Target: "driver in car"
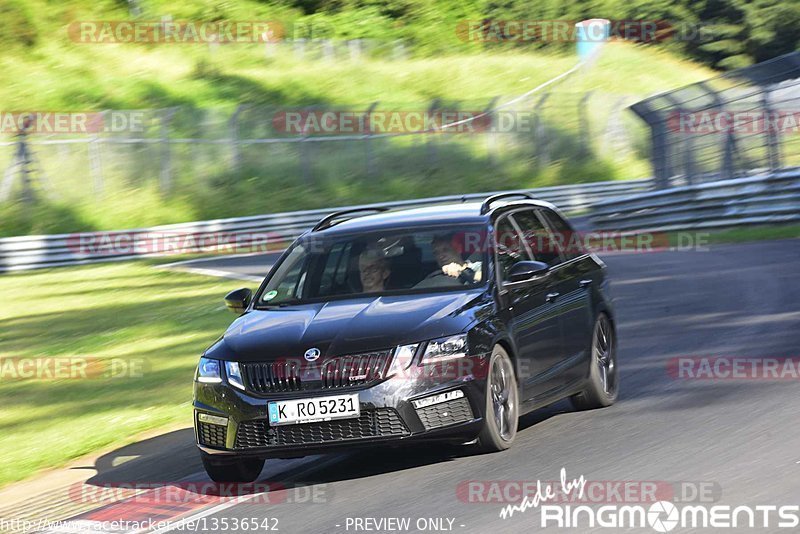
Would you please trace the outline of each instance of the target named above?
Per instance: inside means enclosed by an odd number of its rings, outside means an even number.
[[[432,248],[433,254],[441,270],[430,274],[429,277],[441,274],[454,278],[458,278],[460,282],[467,284],[481,281],[482,273],[482,269],[481,262],[464,261],[461,255],[456,249],[453,243],[453,236],[439,235],[434,237],[432,244]]]

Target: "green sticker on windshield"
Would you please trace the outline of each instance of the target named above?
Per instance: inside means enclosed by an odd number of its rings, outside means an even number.
[[[278,291],[276,290],[273,290],[269,291],[263,295],[262,300],[267,301],[268,301],[274,298],[278,295]]]

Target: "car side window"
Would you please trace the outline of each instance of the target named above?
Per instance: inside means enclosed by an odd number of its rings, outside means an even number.
[[[559,249],[553,239],[551,234],[545,227],[533,209],[528,209],[514,212],[512,216],[522,231],[525,242],[533,254],[534,260],[545,263],[551,267],[559,264],[562,260]]]
[[[347,292],[342,289],[346,287],[348,268],[350,264],[352,243],[348,242],[334,245],[329,252],[326,257],[318,292],[316,296],[327,296],[337,294],[337,292]]]
[[[507,280],[509,271],[513,265],[520,261],[530,260],[531,259],[521,240],[521,237],[508,216],[504,216],[498,220],[495,226],[495,232],[494,237],[498,271],[502,280]]]
[[[282,263],[272,278],[269,285],[261,296],[261,302],[267,304],[296,299],[302,296],[306,275],[307,253],[305,249],[302,245],[298,245],[293,249]],[[277,284],[273,281],[279,281]]]
[[[573,229],[563,218],[553,211],[548,209],[542,209],[540,213],[544,218],[551,229],[566,261],[576,258],[587,253],[578,234]]]

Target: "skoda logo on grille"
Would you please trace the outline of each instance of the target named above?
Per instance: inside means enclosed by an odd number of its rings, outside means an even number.
[[[310,349],[309,349],[305,352],[304,357],[307,361],[311,362],[315,361],[319,358],[321,353],[319,349],[317,348],[312,348]]]

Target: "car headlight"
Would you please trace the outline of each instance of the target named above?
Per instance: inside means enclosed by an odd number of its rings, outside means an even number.
[[[395,348],[393,366],[392,373],[407,370],[411,365],[419,344],[411,344],[409,345],[402,345]]]
[[[196,378],[196,382],[207,383],[218,383],[222,382],[220,361],[213,359],[201,357],[197,367]]]
[[[227,378],[228,383],[233,386],[242,390],[246,389],[243,384],[240,367],[238,362],[225,361],[225,367]]]
[[[430,341],[427,346],[422,359],[422,363],[429,363],[467,357],[467,334],[459,334],[461,335],[450,336]]]

